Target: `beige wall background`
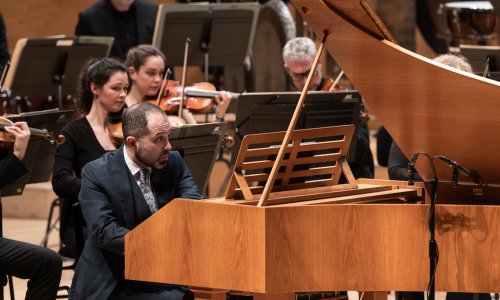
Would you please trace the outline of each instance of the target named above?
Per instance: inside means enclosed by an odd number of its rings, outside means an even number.
[[[11,54],[18,39],[26,37],[40,37],[54,35],[73,35],[78,17],[78,13],[98,1],[96,0],[46,0],[42,1],[38,0],[0,0],[0,11],[4,18],[7,29],[7,36],[9,49]],[[174,1],[151,0],[151,1],[160,4]]]

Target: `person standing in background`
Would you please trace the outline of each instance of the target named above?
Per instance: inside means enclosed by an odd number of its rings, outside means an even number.
[[[110,36],[115,38],[111,51],[110,56],[124,60],[129,49],[140,44],[151,44],[152,41],[158,7],[157,5],[146,0],[101,0],[79,14],[78,21],[75,31],[75,35],[102,36]]]
[[[9,61],[10,57],[8,49],[6,34],[6,28],[4,20],[2,15],[0,12],[0,75],[3,70],[7,62]]]

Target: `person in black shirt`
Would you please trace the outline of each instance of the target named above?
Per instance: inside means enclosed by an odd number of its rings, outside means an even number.
[[[80,178],[82,168],[89,162],[98,158],[107,152],[117,148],[109,133],[109,114],[120,112],[123,108],[128,90],[129,79],[126,67],[116,59],[106,58],[102,59],[89,61],[82,71],[79,83],[79,99],[82,111],[86,114],[83,118],[74,121],[64,127],[61,131],[65,138],[65,143],[61,144],[56,151],[52,179],[52,186],[55,193],[63,199],[60,222],[60,236],[64,246],[61,253],[66,256],[76,258],[77,256],[72,205],[78,201],[78,194],[80,190]]]
[[[145,0],[102,0],[86,9],[79,14],[78,21],[75,32],[76,35],[103,36],[110,36],[115,38],[111,51],[110,56],[124,60],[128,50],[133,47],[140,44],[152,44],[153,34],[158,6]]]
[[[2,14],[0,12],[0,75],[2,71],[3,72],[4,67],[10,58],[7,42],[6,35],[6,29],[5,22],[4,22]]]
[[[55,252],[46,248],[22,242],[0,237],[0,272],[2,272],[2,280],[5,285],[5,274],[7,274],[28,280],[28,287],[25,299],[32,300],[50,300],[55,299],[60,281],[62,270],[62,258]],[[30,136],[30,131],[26,122],[17,122],[12,125],[4,128],[6,132],[13,135],[15,140],[11,149],[0,149],[0,189],[13,181],[26,172],[26,169],[22,161],[24,157]]]

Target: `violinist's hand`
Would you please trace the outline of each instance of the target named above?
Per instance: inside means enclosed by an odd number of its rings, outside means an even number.
[[[5,131],[13,135],[15,140],[13,147],[13,153],[20,161],[24,158],[29,140],[30,136],[30,130],[26,122],[17,122],[10,126],[6,126]]]
[[[220,120],[223,119],[229,106],[231,102],[232,98],[230,93],[226,91],[222,91],[221,90],[220,97],[217,96],[214,98],[217,104],[215,115],[216,120]]]

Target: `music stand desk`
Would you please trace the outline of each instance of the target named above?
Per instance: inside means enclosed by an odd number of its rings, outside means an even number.
[[[241,65],[245,58],[252,44],[260,7],[258,3],[203,3],[191,4],[162,4],[159,9],[152,43],[166,55],[168,64],[176,66],[183,64],[186,37],[191,39],[191,46],[189,50],[188,65],[205,65],[205,54],[209,54],[211,66],[236,65]]]
[[[2,196],[21,195],[27,183],[36,183],[45,182],[49,180],[52,174],[56,147],[40,137],[32,135],[23,161],[28,172],[16,180],[12,183],[7,185],[2,188]],[[9,118],[14,122],[19,121],[23,121],[27,122],[29,127],[42,129],[46,129],[56,135],[60,132],[61,128],[69,122],[73,114],[73,111],[61,111],[55,109],[53,110],[41,111],[21,114],[18,116]]]
[[[17,41],[12,57],[11,69],[8,74],[5,81],[5,88],[10,89],[12,96],[30,97],[39,96],[52,96],[59,101],[59,107],[61,107],[61,99],[75,94],[76,88],[76,82],[81,69],[85,62],[91,58],[108,57],[114,38],[110,37],[95,37],[85,36],[73,37],[59,36],[61,37],[37,38],[23,38]]]
[[[198,187],[199,191],[203,194],[207,187],[210,175],[221,145],[223,136],[226,130],[227,123],[206,123],[204,124],[187,125],[177,128],[172,128],[169,139],[173,149],[179,151],[182,155]]]

